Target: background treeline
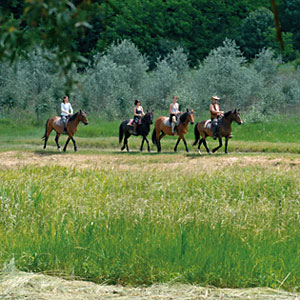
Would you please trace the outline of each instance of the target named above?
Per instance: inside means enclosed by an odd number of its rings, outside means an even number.
[[[294,113],[296,105],[300,103],[300,70],[286,72],[277,68],[282,61],[274,56],[273,51],[265,48],[256,55],[251,64],[246,59],[234,41],[226,39],[221,46],[213,50],[209,54],[200,64],[198,68],[193,69],[188,66],[188,56],[181,47],[172,50],[166,57],[158,60],[153,70],[149,71],[149,62],[132,42],[126,40],[112,45],[105,54],[98,54],[93,57],[93,61],[83,71],[73,68],[73,76],[77,83],[70,94],[70,98],[75,110],[83,108],[89,112],[93,112],[111,119],[132,115],[133,99],[140,98],[145,109],[167,110],[173,94],[178,95],[182,109],[193,108],[199,113],[207,111],[211,95],[215,93],[222,97],[221,104],[224,109],[240,108],[247,112],[247,119],[258,120],[266,116],[283,109],[288,110],[292,105]],[[25,111],[27,115],[34,115],[41,120],[59,112],[61,98],[64,93],[65,77],[59,77],[51,62],[44,58],[40,49],[30,52],[27,59],[20,60],[12,65],[5,63],[0,64],[0,105],[2,115],[11,113],[16,116]]]
[[[154,0],[150,1],[132,0],[118,1],[114,0],[100,1],[34,0],[27,1],[14,0],[0,2],[0,111],[2,115],[12,114],[16,116],[23,111],[41,120],[50,115],[59,113],[60,98],[67,92],[75,109],[81,107],[87,110],[109,118],[131,115],[133,99],[140,98],[145,109],[166,110],[174,93],[178,95],[183,109],[192,107],[198,111],[206,110],[212,93],[222,96],[222,107],[229,109],[237,106],[245,110],[249,119],[257,120],[280,110],[288,108],[300,102],[299,80],[299,70],[284,71],[284,66],[292,62],[296,70],[299,63],[300,35],[299,30],[300,0],[284,0],[276,1],[282,28],[285,50],[281,52],[276,37],[273,14],[270,1],[256,0],[227,1],[215,0]]]
[[[188,53],[189,66],[195,66],[208,55],[211,50],[221,45],[225,37],[235,41],[247,59],[252,58],[264,47],[273,48],[278,54],[280,45],[276,42],[274,19],[270,0],[173,0],[96,0],[92,1],[82,0],[33,0],[29,1],[19,0],[10,1],[1,1],[2,34],[9,33],[6,41],[15,32],[15,47],[23,48],[29,44],[28,40],[34,40],[36,44],[43,42],[52,47],[71,44],[72,51],[80,53],[84,57],[90,59],[97,53],[105,51],[111,44],[117,40],[129,39],[136,45],[140,52],[148,57],[150,69],[154,67],[158,58],[167,56],[173,49],[180,46]],[[283,56],[285,60],[293,60],[299,57],[300,45],[300,0],[276,0],[282,30],[285,49]]]

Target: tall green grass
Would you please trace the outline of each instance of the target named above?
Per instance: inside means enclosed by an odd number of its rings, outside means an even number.
[[[296,168],[247,166],[232,165],[207,172],[194,159],[184,168],[178,168],[170,163],[166,168],[158,155],[154,164],[137,158],[130,167],[122,162],[107,164],[100,169],[80,169],[61,167],[26,167],[22,169],[0,171],[0,265],[13,259],[20,270],[75,276],[101,283],[142,284],[175,281],[222,287],[242,287],[265,286],[293,290],[300,286],[300,246],[299,242],[300,222],[299,208],[300,182],[300,171]]]

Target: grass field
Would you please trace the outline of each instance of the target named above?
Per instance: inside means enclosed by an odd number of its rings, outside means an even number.
[[[224,287],[248,287],[265,286],[297,291],[300,284],[299,204],[300,200],[300,144],[300,133],[296,130],[300,124],[295,118],[284,126],[289,134],[283,135],[282,119],[276,118],[269,123],[234,126],[234,138],[230,143],[231,155],[225,156],[222,152],[212,155],[185,154],[182,145],[178,154],[171,152],[176,138],[163,139],[163,154],[137,152],[140,139],[133,137],[130,141],[133,152],[129,154],[120,152],[118,148],[117,133],[119,122],[91,124],[87,127],[80,126],[77,141],[79,153],[73,154],[72,146],[66,154],[56,152],[53,142],[45,153],[40,151],[42,144],[39,138],[43,135],[43,128],[26,125],[20,130],[6,120],[0,130],[0,145],[2,160],[0,164],[0,265],[4,265],[13,259],[18,270],[38,272],[85,279],[100,283],[116,283],[137,285],[161,282],[177,282]],[[189,146],[193,141],[192,129],[188,136]]]

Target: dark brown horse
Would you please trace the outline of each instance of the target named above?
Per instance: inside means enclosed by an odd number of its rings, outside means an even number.
[[[153,122],[153,115],[154,111],[150,111],[150,112],[147,111],[145,115],[141,118],[141,124],[138,124],[136,129],[137,133],[134,135],[138,136],[140,135],[143,137],[142,142],[140,147],[140,151],[144,151],[143,150],[144,141],[146,141],[148,148],[148,152],[150,152],[150,148],[149,143],[147,136],[150,130],[150,126]],[[119,143],[121,143],[123,139],[123,134],[124,136],[124,143],[121,149],[122,152],[126,147],[127,152],[129,152],[128,142],[128,138],[133,134],[133,125],[128,125],[128,124],[130,120],[126,120],[121,123],[119,129]]]
[[[240,116],[239,110],[230,111],[225,113],[223,117],[219,121],[218,130],[218,134],[219,146],[218,146],[212,150],[213,153],[217,151],[222,145],[222,138],[225,137],[225,153],[228,154],[227,150],[228,142],[232,129],[231,123],[234,121],[240,125],[243,123],[243,122]],[[206,140],[207,136],[213,136],[210,120],[203,120],[205,121],[198,122],[195,126],[194,131],[195,137],[195,141],[192,145],[196,145],[199,140],[198,149],[199,154],[200,152],[200,147],[202,143],[203,143],[208,153],[210,154],[210,151],[207,145]],[[200,140],[200,134],[202,138]]]
[[[155,127],[152,134],[152,141],[157,147],[158,152],[161,152],[161,145],[160,140],[166,135],[172,135],[170,136],[178,135],[179,137],[175,146],[174,150],[175,152],[177,151],[177,147],[181,139],[182,139],[185,145],[186,151],[189,152],[186,141],[184,137],[188,130],[188,125],[189,123],[194,124],[194,113],[192,109],[192,111],[186,110],[188,111],[184,113],[179,117],[180,119],[179,125],[177,127],[175,133],[172,133],[172,130],[169,118],[164,116],[158,118],[155,123]]]
[[[67,123],[66,130],[66,132],[64,132],[64,126],[62,122],[60,122],[61,117],[55,116],[54,116],[47,120],[46,124],[46,128],[44,136],[41,138],[45,140],[43,149],[45,150],[46,149],[46,145],[50,134],[53,129],[56,131],[56,135],[55,140],[58,150],[59,151],[61,151],[61,148],[58,142],[59,138],[61,134],[67,134],[68,138],[63,149],[64,153],[70,140],[72,140],[74,146],[74,150],[76,153],[77,149],[76,143],[73,137],[76,133],[79,122],[83,122],[85,126],[86,125],[88,124],[88,121],[86,113],[84,111],[80,110],[80,111],[72,115],[69,119]]]

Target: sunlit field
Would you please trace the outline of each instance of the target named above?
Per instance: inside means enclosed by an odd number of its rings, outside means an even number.
[[[167,138],[162,141],[163,153],[157,154],[151,142],[152,153],[138,153],[140,138],[132,137],[129,141],[132,153],[120,153],[117,137],[119,122],[101,123],[80,128],[76,138],[79,150],[75,155],[71,144],[66,154],[57,152],[52,141],[45,152],[41,152],[43,127],[24,126],[24,135],[15,127],[6,124],[1,128],[0,197],[0,265],[6,265],[13,260],[17,269],[29,272],[38,272],[93,281],[98,283],[132,285],[150,285],[156,283],[176,282],[219,287],[270,287],[296,291],[300,284],[299,206],[300,196],[300,146],[297,141],[300,133],[295,132],[282,137],[278,119],[271,124],[252,124],[240,126],[234,125],[234,137],[230,142],[230,155],[225,155],[222,148],[215,155],[199,155],[192,146],[193,139],[192,126],[188,135],[188,142],[191,152],[187,155],[182,144],[179,153],[172,153],[176,138]],[[209,139],[210,146],[217,143]],[[259,130],[262,134],[256,135],[254,131]]]

